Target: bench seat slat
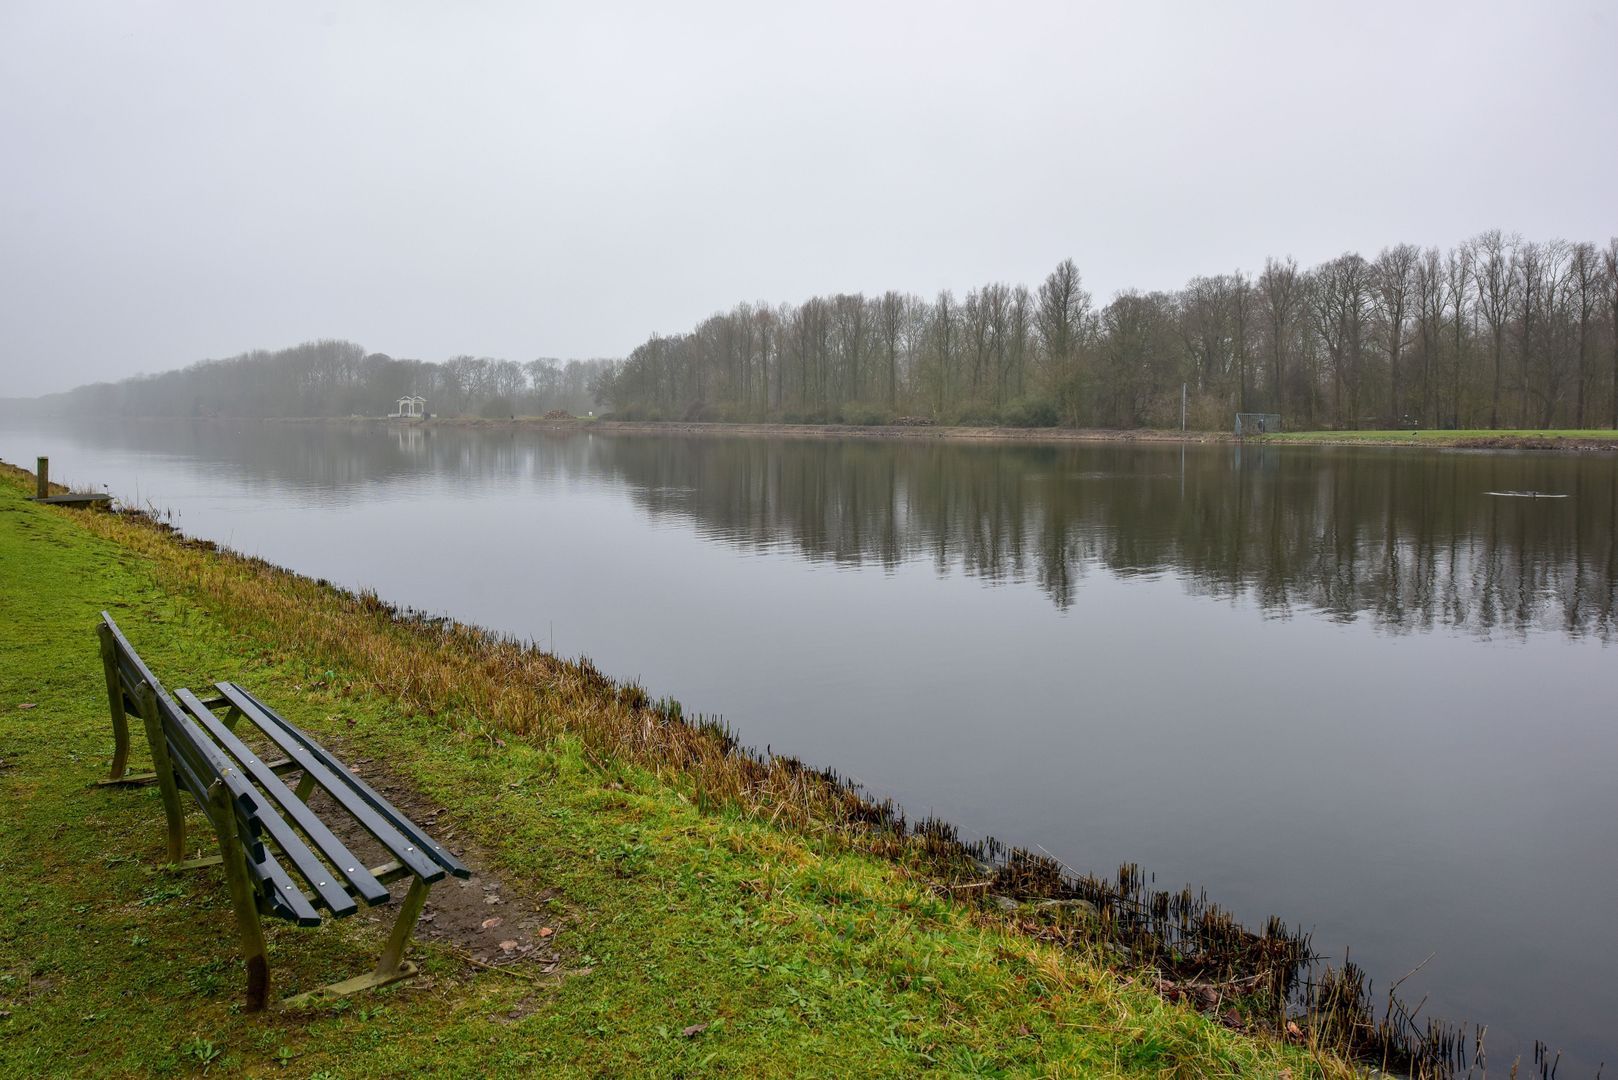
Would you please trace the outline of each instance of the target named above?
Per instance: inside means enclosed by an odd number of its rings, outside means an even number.
[[[424,851],[427,856],[456,878],[470,878],[470,870],[452,854],[313,739],[246,690],[233,684],[216,684],[223,694],[225,685],[229,685],[240,697],[257,706],[264,717],[279,725],[288,735],[325,762],[356,795]]]
[[[251,788],[241,770],[225,756],[223,751],[211,743],[199,725],[181,714],[178,723],[186,726],[185,737],[191,740],[196,751],[212,764],[215,772],[225,784],[235,806],[247,805],[256,809],[250,827],[268,834],[291,864],[308,882],[322,904],[329,908],[334,916],[341,917],[355,913],[358,907],[351,895],[336,883],[336,878],[309,849],[302,839],[273,808],[263,805],[262,797]],[[256,852],[250,850],[249,863],[267,858],[260,841]]]
[[[357,895],[373,906],[389,902],[391,894],[330,830],[308,806],[294,794],[254,752],[224,726],[190,690],[180,689],[175,693],[182,705],[223,749],[236,759],[258,787],[285,812],[341,876],[351,883]],[[321,884],[334,876],[310,854],[307,862],[282,845],[300,873],[337,914],[339,907],[354,911],[353,901],[335,885]],[[274,810],[264,818],[268,826]],[[311,870],[319,875],[318,879],[309,877]]]
[[[221,693],[290,758],[296,762],[340,805],[351,814],[397,859],[427,883],[435,882],[445,877],[445,871],[421,842],[401,834],[394,824],[358,797],[347,781],[352,779],[348,769],[326,752],[310,750],[311,741],[234,683],[218,683]]]
[[[306,918],[303,909],[289,903],[286,887],[292,880],[265,849],[261,836],[266,831],[337,917],[357,912],[357,904],[274,810],[265,806],[242,772],[175,703],[165,691],[156,695],[160,723],[178,779],[196,799],[217,834],[222,824],[215,820],[208,789],[215,775],[225,785],[231,809],[237,818],[237,833],[246,854],[250,874],[262,882],[268,866],[285,881],[275,881],[273,892],[278,903],[289,907],[290,916],[301,922]],[[308,912],[314,912],[295,885],[291,886]]]
[[[304,927],[318,926],[322,921],[321,916],[285,870],[267,851],[264,859],[259,863],[248,862],[248,872],[259,885],[259,894],[264,900],[268,913]]]
[[[217,751],[211,752],[205,741],[180,728],[177,736],[175,731],[164,730],[172,752],[171,759],[178,781],[193,795],[216,832],[220,824],[213,820],[212,803],[208,796],[208,785],[197,771],[217,764],[214,772],[224,780],[232,796],[231,807],[237,818],[237,833],[243,844],[247,870],[269,914],[306,926],[316,926],[322,917],[276,859],[263,845],[259,830],[266,829],[279,844],[286,838],[295,846],[302,843],[275,814],[263,815],[253,794],[232,765],[217,760]],[[190,724],[170,704],[159,698],[166,725]],[[334,916],[358,910],[352,898],[343,892],[337,906],[349,909],[345,913],[333,908]],[[332,892],[317,888],[317,894]],[[311,863],[316,860],[304,850]]]

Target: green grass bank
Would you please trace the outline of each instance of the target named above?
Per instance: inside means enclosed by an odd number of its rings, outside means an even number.
[[[1266,442],[1347,445],[1363,444],[1488,449],[1522,449],[1584,451],[1618,450],[1618,431],[1610,429],[1459,429],[1455,430],[1330,430],[1277,433],[1258,437]]]
[[[826,798],[788,767],[733,768],[704,735],[590,669],[492,639],[475,629],[399,619],[379,604],[177,536],[145,519],[32,505],[29,474],[0,466],[0,1075],[569,1076],[1339,1076],[1351,1071],[1330,1057],[1223,1026],[1154,992],[1150,978],[1015,930],[1011,921],[942,895],[904,856],[863,852],[824,822]],[[97,788],[113,747],[93,626],[105,607],[170,687],[238,679],[349,756],[383,763],[395,779],[442,808],[435,828],[505,882],[506,895],[553,929],[554,964],[489,970],[452,945],[419,938],[410,953],[424,968],[420,979],[319,1010],[245,1015],[230,912],[219,869],[165,870],[161,811],[155,789]],[[367,968],[383,930],[356,918],[310,930],[266,922],[277,993],[285,996]],[[193,843],[208,838],[198,815]]]

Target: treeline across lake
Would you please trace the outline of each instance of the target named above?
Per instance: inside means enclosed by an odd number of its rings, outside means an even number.
[[[430,413],[498,417],[541,414],[558,408],[578,415],[595,408],[594,383],[605,369],[606,361],[540,358],[525,363],[464,355],[438,363],[371,353],[353,342],[327,339],[276,351],[257,350],[226,359],[202,361],[175,371],[86,386],[29,403],[30,411],[61,415],[149,417],[314,417],[386,415],[406,394],[423,396]]]
[[[681,334],[653,337],[603,374],[600,395],[624,418],[880,423],[911,415],[941,423],[1170,428],[1181,423],[1182,387],[1187,388],[1190,427],[1226,429],[1237,411],[1281,413],[1288,428],[1618,427],[1618,238],[1606,244],[1527,240],[1495,230],[1445,251],[1401,243],[1368,258],[1350,252],[1307,270],[1291,258],[1266,260],[1263,270],[1197,277],[1173,292],[1126,291],[1099,305],[1084,287],[1078,266],[1066,259],[1036,287],[991,282],[958,297],[947,289],[931,299],[900,292],[814,297],[796,306],[746,302]]]

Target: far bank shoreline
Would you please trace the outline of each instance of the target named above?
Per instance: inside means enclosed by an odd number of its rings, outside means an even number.
[[[518,428],[561,433],[583,432],[636,435],[725,436],[771,439],[845,439],[1045,444],[1150,442],[1171,444],[1237,442],[1234,436],[1224,432],[1103,429],[986,427],[923,425],[802,424],[773,422],[634,421],[580,418],[563,420],[519,416],[505,419],[464,416],[432,417],[418,420],[360,417],[299,418],[263,418],[268,422],[377,426],[441,427],[496,430]]]
[[[376,428],[456,428],[490,430],[532,430],[555,434],[582,433],[700,437],[736,437],[773,440],[849,440],[1043,446],[1146,444],[1165,445],[1303,445],[1327,447],[1383,447],[1478,451],[1528,451],[1567,454],[1618,454],[1618,429],[1498,429],[1393,431],[1387,430],[1319,430],[1241,437],[1226,431],[1180,431],[1176,430],[899,424],[878,425],[745,422],[622,420],[585,418],[438,416],[416,419],[375,416],[292,417],[207,416],[193,417],[132,416],[128,417],[59,414],[30,416],[12,413],[9,418],[49,421],[96,419],[173,423],[178,422],[290,424]]]
[[[1146,429],[1039,428],[908,425],[801,424],[774,422],[630,421],[598,419],[553,420],[540,417],[488,418],[459,416],[409,420],[385,418],[266,418],[272,422],[461,428],[494,430],[519,428],[559,433],[588,432],[606,434],[785,439],[855,439],[875,441],[951,442],[986,444],[1062,445],[1081,444],[1224,444],[1418,448],[1456,450],[1514,450],[1559,453],[1618,453],[1618,432],[1594,434],[1584,432],[1487,430],[1399,432],[1381,431],[1311,431],[1242,438],[1229,432]]]

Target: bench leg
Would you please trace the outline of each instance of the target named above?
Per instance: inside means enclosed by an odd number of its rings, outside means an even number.
[[[165,811],[167,826],[167,861],[172,864],[181,862],[184,856],[185,822],[166,742],[158,715],[156,692],[144,682],[137,687],[137,694],[154,761],[156,777]]]
[[[402,969],[404,952],[424,906],[430,887],[419,877],[413,877],[411,883],[377,967],[373,974],[378,977],[395,975]]]
[[[423,908],[431,886],[418,877],[414,877],[391,930],[376,968],[368,973],[285,999],[282,1008],[296,1009],[347,996],[364,990],[382,987],[416,974],[416,965],[402,958]]]
[[[240,937],[240,944],[247,975],[246,1012],[256,1012],[265,1009],[269,992],[269,976],[266,945],[254,892],[247,873],[246,858],[237,834],[234,809],[222,783],[216,781],[210,786],[209,796],[216,816],[223,824],[219,837],[220,857],[225,873]]]
[[[116,663],[116,651],[111,629],[104,623],[97,627],[103,664],[115,743],[114,755],[108,777],[96,783],[103,785],[136,785],[152,783],[156,778],[156,773],[130,774],[126,772],[130,748],[130,737],[128,719]]]

